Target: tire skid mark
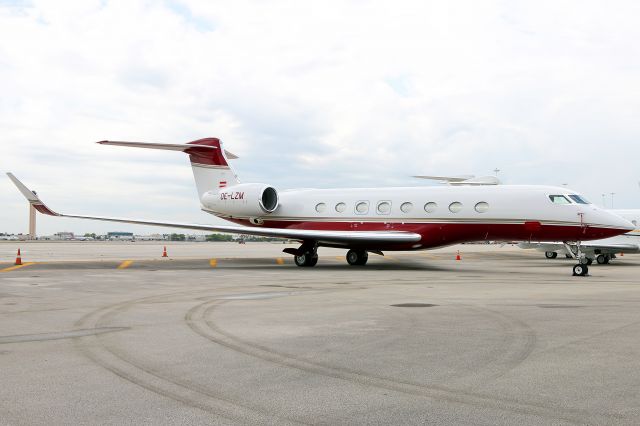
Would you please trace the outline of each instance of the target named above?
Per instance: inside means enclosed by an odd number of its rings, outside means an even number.
[[[279,352],[265,346],[244,340],[219,328],[210,317],[214,309],[227,301],[211,300],[195,306],[189,310],[185,316],[185,321],[192,330],[211,342],[243,354],[269,362],[305,372],[355,383],[366,387],[370,386],[416,396],[483,408],[491,408],[526,415],[532,415],[579,424],[609,423],[614,419],[625,418],[616,413],[596,414],[577,409],[570,409],[562,407],[554,407],[533,403],[527,403],[505,398],[496,398],[477,393],[453,389],[438,385],[427,386],[364,373],[356,370],[328,365]],[[522,354],[526,358],[527,349],[523,349]]]
[[[491,318],[497,322],[503,331],[503,341],[505,343],[503,348],[492,351],[496,356],[496,360],[492,363],[486,365],[488,368],[463,377],[467,379],[471,378],[485,382],[495,380],[503,376],[523,363],[531,354],[535,347],[537,340],[537,336],[534,330],[526,323],[514,317],[483,307],[472,305],[460,304],[458,305],[485,315]],[[496,371],[489,371],[490,366],[496,366],[500,368]],[[454,377],[457,379],[461,377]]]
[[[235,422],[282,424],[305,424],[299,421],[272,415],[257,407],[250,407],[232,400],[193,383],[169,377],[154,369],[142,365],[121,352],[107,346],[105,339],[101,339],[96,336],[82,336],[73,339],[78,349],[90,360],[121,378],[152,392],[192,407],[197,408]],[[75,325],[102,324],[137,304],[153,302],[182,294],[199,293],[210,289],[182,292],[151,296],[118,303],[100,308],[85,315],[77,321]]]

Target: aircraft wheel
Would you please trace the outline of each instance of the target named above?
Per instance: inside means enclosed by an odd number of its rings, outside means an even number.
[[[353,266],[358,265],[366,265],[368,258],[368,253],[364,250],[354,250],[352,249],[347,252],[346,258],[348,263]]]
[[[596,262],[599,264],[607,264],[609,260],[607,255],[601,254],[596,257]]]
[[[573,276],[586,276],[588,273],[588,266],[585,264],[578,264],[573,267]]]
[[[306,252],[304,254],[300,255],[295,255],[294,257],[294,261],[297,266],[302,267],[311,267],[316,265],[318,261],[318,258],[317,254],[314,256],[310,254],[312,253]]]
[[[545,252],[545,257],[548,259],[553,259],[557,258],[557,253],[552,251],[549,251]]]

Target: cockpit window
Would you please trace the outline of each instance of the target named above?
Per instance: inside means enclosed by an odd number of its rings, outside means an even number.
[[[571,204],[571,202],[565,196],[561,195],[549,195],[549,199],[555,204]]]
[[[575,202],[579,204],[590,204],[588,201],[579,195],[575,194],[569,194],[569,197]]]

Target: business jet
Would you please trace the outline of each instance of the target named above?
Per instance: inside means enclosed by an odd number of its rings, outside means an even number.
[[[588,269],[580,242],[611,237],[629,232],[634,227],[627,220],[587,202],[578,194],[563,188],[537,186],[493,185],[472,185],[452,186],[326,189],[295,189],[279,191],[271,185],[260,183],[241,183],[228,161],[237,157],[225,150],[218,138],[206,138],[183,144],[165,144],[138,142],[100,141],[101,145],[121,146],[185,152],[189,156],[202,211],[232,222],[236,225],[207,225],[57,213],[48,207],[10,172],[8,176],[37,211],[46,215],[239,234],[285,238],[300,241],[299,248],[288,248],[283,251],[293,256],[297,266],[316,266],[319,246],[347,249],[346,260],[351,265],[366,265],[369,253],[382,255],[383,251],[422,250],[466,242],[487,240],[538,241],[564,241],[573,243],[572,256],[580,262],[574,266],[573,275],[587,275]]]
[[[629,221],[634,225],[635,229],[622,235],[599,240],[590,241],[582,244],[581,249],[585,255],[588,266],[595,261],[599,264],[608,264],[611,260],[616,258],[616,254],[640,253],[640,230],[637,225],[640,223],[640,209],[629,209],[627,210],[608,210],[612,213],[616,214]],[[568,252],[574,248],[567,248],[564,243],[560,242],[550,243],[537,243],[523,242],[518,245],[525,249],[535,249],[544,252],[547,259],[554,259],[560,255],[564,255],[567,257],[572,257]]]

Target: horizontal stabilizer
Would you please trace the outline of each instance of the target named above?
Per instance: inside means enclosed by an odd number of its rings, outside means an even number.
[[[131,147],[162,150],[167,150],[184,152],[188,152],[188,150],[193,150],[194,148],[206,150],[214,150],[219,149],[215,146],[194,143],[188,144],[173,144],[157,143],[139,142],[117,141],[110,141],[104,140],[96,143],[104,145]],[[227,159],[236,159],[240,157],[224,149]]]

